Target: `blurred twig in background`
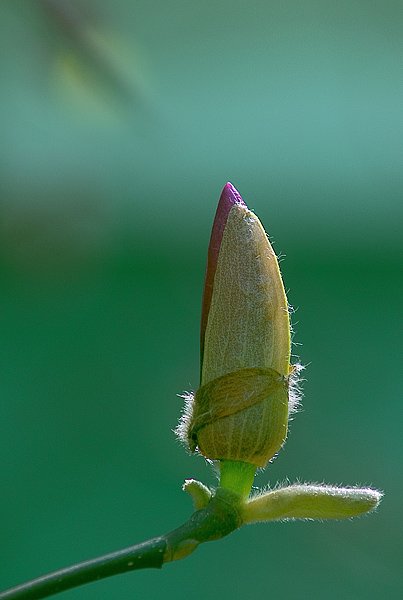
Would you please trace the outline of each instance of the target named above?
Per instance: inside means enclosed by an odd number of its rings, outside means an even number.
[[[58,58],[59,81],[64,80],[69,86],[82,95],[108,95],[124,105],[138,108],[145,106],[144,89],[136,72],[134,72],[132,56],[128,61],[124,56],[125,50],[116,38],[96,21],[94,17],[88,15],[67,0],[40,0],[39,4],[50,26],[63,42],[65,47],[60,50]]]

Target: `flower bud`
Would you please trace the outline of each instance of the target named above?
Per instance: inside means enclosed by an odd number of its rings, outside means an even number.
[[[197,448],[206,458],[239,461],[262,467],[277,453],[286,438],[289,407],[290,346],[290,327],[287,301],[276,257],[259,220],[247,207],[231,184],[227,184],[221,194],[210,241],[203,298],[201,333],[201,386],[194,396],[189,396],[183,419],[178,429],[179,435],[187,441],[192,452]]]

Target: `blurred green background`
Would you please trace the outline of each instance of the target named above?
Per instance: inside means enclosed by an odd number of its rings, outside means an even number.
[[[2,1],[0,5],[0,376],[1,396],[0,457],[0,589],[6,588],[49,571],[135,543],[175,528],[191,514],[191,502],[181,490],[183,479],[194,477],[214,486],[216,478],[202,458],[188,456],[172,435],[183,403],[177,394],[198,386],[198,333],[206,251],[216,204],[223,185],[230,180],[264,223],[278,255],[294,313],[296,354],[307,367],[303,410],[295,417],[285,449],[256,482],[259,486],[285,479],[378,487],[387,494],[377,514],[348,522],[288,522],[246,527],[219,542],[204,545],[186,560],[156,570],[127,574],[64,593],[65,599],[154,598],[267,598],[348,600],[402,597],[402,412],[399,353],[402,334],[403,44],[403,3],[396,0],[304,1],[243,0],[189,1],[129,0]]]

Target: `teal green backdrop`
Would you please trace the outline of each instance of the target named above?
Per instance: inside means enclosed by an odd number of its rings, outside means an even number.
[[[193,477],[215,486],[216,476],[202,458],[188,455],[172,434],[182,409],[181,392],[198,387],[199,324],[206,252],[215,209],[223,185],[230,180],[262,221],[278,254],[294,317],[294,354],[306,365],[303,408],[292,421],[288,441],[272,465],[256,477],[257,486],[295,480],[372,486],[386,491],[378,513],[347,522],[287,522],[245,527],[222,541],[204,545],[188,558],[159,570],[127,574],[64,593],[66,599],[148,598],[157,600],[198,598],[370,600],[401,597],[403,420],[401,391],[403,167],[403,3],[392,0],[346,1],[203,0],[199,2],[146,0],[37,2],[3,0],[0,9],[0,488],[1,589],[73,563],[134,544],[179,526],[192,512],[191,500],[180,490],[184,479]]]

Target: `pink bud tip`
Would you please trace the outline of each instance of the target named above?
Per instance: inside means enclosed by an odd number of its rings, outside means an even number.
[[[201,348],[201,363],[200,368],[202,367],[205,333],[211,302],[213,291],[214,281],[223,234],[226,224],[229,212],[235,204],[247,208],[240,195],[233,185],[228,182],[224,187],[219,200],[213,224],[208,250],[206,270],[202,305],[200,346]]]

